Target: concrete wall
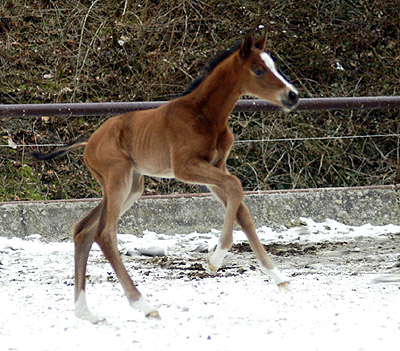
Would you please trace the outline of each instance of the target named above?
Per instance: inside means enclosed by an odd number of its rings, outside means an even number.
[[[282,225],[291,226],[301,217],[310,217],[317,221],[322,221],[328,218],[337,220],[350,225],[358,225],[369,223],[377,225],[392,224],[400,225],[400,209],[398,200],[398,186],[339,188],[287,191],[275,191],[253,194],[246,194],[244,202],[248,205],[257,226],[265,225],[274,227]],[[120,220],[118,233],[133,233],[137,234],[146,229],[162,233],[206,232],[213,228],[221,228],[223,221],[224,210],[221,204],[211,196],[204,195],[191,197],[155,197],[143,198],[136,202]],[[0,236],[11,237],[15,236],[22,237],[33,234],[40,234],[50,239],[63,240],[71,237],[71,226],[97,205],[99,201],[78,200],[76,201],[26,202],[0,203]]]

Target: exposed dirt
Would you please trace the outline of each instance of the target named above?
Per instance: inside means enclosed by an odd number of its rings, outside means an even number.
[[[299,275],[319,274],[338,275],[349,275],[370,274],[375,276],[389,274],[400,274],[400,235],[396,234],[378,238],[380,239],[364,237],[358,239],[346,241],[314,243],[306,242],[298,242],[283,244],[275,244],[267,245],[266,248],[277,265],[290,276],[295,277]],[[206,278],[236,276],[258,270],[258,264],[247,242],[233,245],[223,264],[217,275],[209,275],[205,269],[208,254],[196,252],[180,252],[176,250],[170,255],[162,257],[147,257],[141,256],[131,257],[125,256],[124,259],[128,267],[137,272],[137,277],[141,274],[158,278],[194,280]]]

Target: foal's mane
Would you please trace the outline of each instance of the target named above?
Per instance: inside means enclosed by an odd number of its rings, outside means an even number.
[[[190,93],[196,89],[215,68],[216,67],[222,62],[229,57],[238,50],[240,49],[242,43],[240,41],[236,41],[232,47],[223,51],[221,54],[212,60],[205,66],[201,69],[202,73],[200,77],[199,77],[189,84],[185,90],[181,95],[182,96],[186,95]]]

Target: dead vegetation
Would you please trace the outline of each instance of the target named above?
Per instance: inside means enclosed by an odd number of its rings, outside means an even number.
[[[397,63],[400,57],[400,3],[393,1],[332,0],[303,3],[296,1],[174,1],[162,2],[146,0],[92,1],[36,1],[4,0],[0,6],[0,104],[67,102],[129,101],[168,100],[182,92],[187,84],[199,75],[201,66],[222,50],[230,46],[248,31],[260,32],[259,24],[266,25],[269,33],[267,46],[284,74],[300,89],[302,97],[388,95],[399,95],[400,67]],[[399,111],[377,110],[363,112],[355,111],[305,112],[286,115],[279,113],[237,113],[232,116],[231,123],[237,140],[290,139],[283,141],[236,144],[229,160],[230,171],[241,178],[246,190],[386,184],[399,183],[399,137],[332,139],[311,139],[330,136],[399,134]],[[99,196],[99,188],[86,170],[79,152],[47,164],[33,162],[25,156],[30,147],[0,147],[0,200],[74,198]],[[45,116],[37,119],[6,119],[0,121],[1,145],[61,144],[92,133],[105,117],[77,118],[56,118]],[[146,193],[161,193],[199,191],[199,187],[185,186],[174,181],[148,179]]]

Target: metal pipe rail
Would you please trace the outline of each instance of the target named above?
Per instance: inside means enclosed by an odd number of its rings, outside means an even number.
[[[55,116],[65,116],[69,117],[86,116],[110,116],[124,113],[130,111],[149,109],[156,108],[167,101],[155,101],[153,102],[111,102],[105,103],[101,102],[97,103],[63,103],[41,104],[6,104],[0,105],[0,119],[4,118],[15,117],[23,118],[28,117]],[[306,98],[300,99],[297,111],[343,110],[368,109],[400,109],[400,96],[381,96],[379,97],[345,97],[323,98]],[[278,111],[279,108],[264,100],[253,99],[247,100],[239,100],[235,107],[234,111],[252,112],[271,111]]]

